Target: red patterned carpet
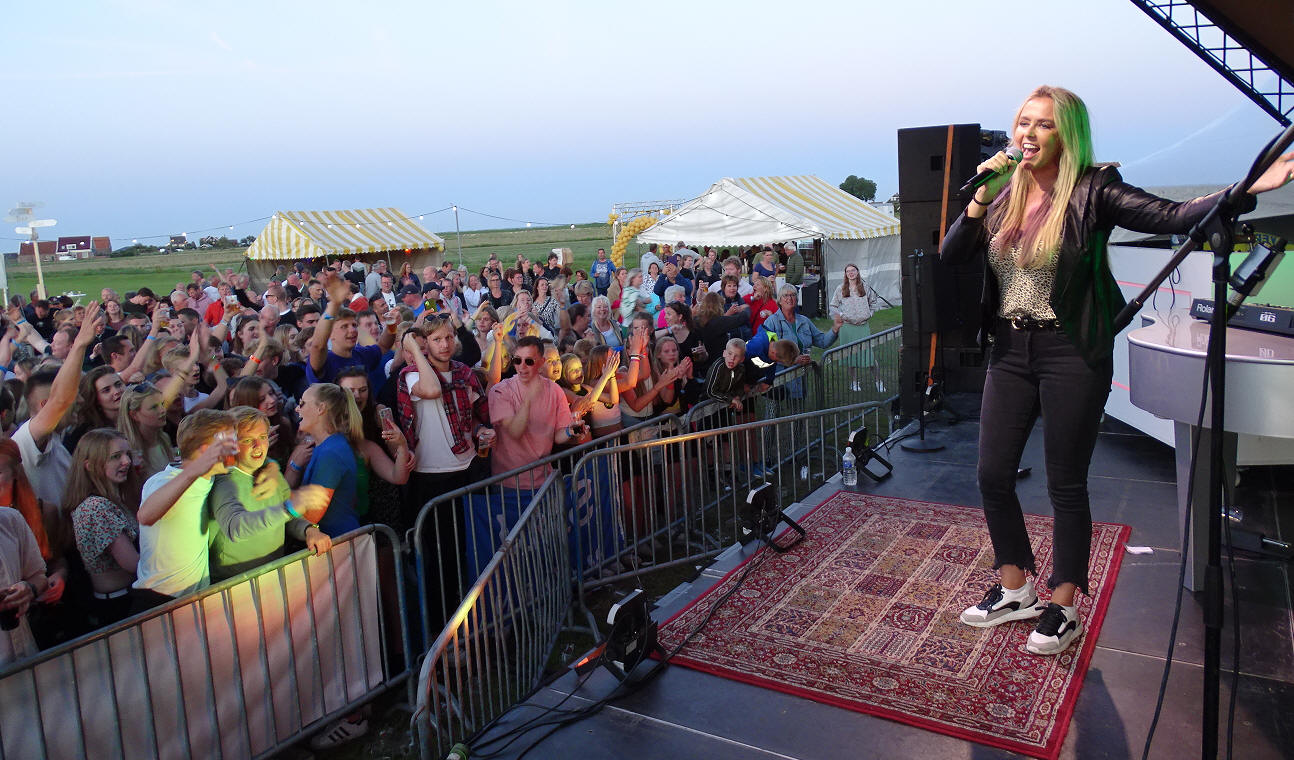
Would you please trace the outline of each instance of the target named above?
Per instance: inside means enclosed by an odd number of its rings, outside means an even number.
[[[678,664],[1035,757],[1055,758],[1059,753],[1116,578],[1129,527],[1101,522],[1093,524],[1090,597],[1079,595],[1079,608],[1086,630],[1079,641],[1059,657],[1039,657],[1024,650],[1031,621],[1015,622],[989,629],[970,628],[957,620],[962,609],[977,602],[996,576],[989,539],[981,510],[839,491],[801,521],[809,536],[791,552],[778,556],[764,549],[751,560],[760,562],[697,637],[673,661]],[[666,623],[659,632],[665,651],[671,651],[747,570],[744,564]],[[1050,568],[1052,519],[1025,515],[1039,568]]]

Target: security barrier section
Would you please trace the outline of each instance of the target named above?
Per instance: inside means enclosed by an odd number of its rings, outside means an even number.
[[[898,396],[900,384],[900,351],[902,344],[902,327],[896,326],[877,333],[863,340],[828,348],[818,361],[821,367],[822,396],[818,408],[826,409],[870,399],[891,401]]]
[[[455,742],[474,733],[531,693],[538,683],[572,601],[568,541],[567,502],[561,476],[554,472],[535,492],[535,496],[493,554],[423,661],[415,693],[416,707],[413,721],[424,757],[444,757]]]
[[[473,582],[479,577],[508,533],[512,530],[543,483],[554,473],[562,480],[573,530],[584,530],[596,491],[605,484],[588,481],[569,483],[574,462],[588,452],[630,441],[655,439],[678,431],[678,419],[672,416],[656,418],[554,454],[525,467],[500,474],[433,499],[423,507],[408,540],[415,554],[420,606],[420,652],[429,649]],[[573,556],[568,560],[578,566],[580,559]]]
[[[875,401],[765,420],[717,425],[682,435],[590,452],[576,464],[572,480],[608,483],[590,513],[591,525],[573,534],[577,556],[600,559],[574,567],[581,591],[624,580],[641,572],[701,560],[750,537],[742,535],[740,519],[748,491],[768,483],[775,485],[780,503],[786,505],[805,498],[838,471],[849,434],[864,427],[887,434],[890,420],[885,404]]]
[[[0,674],[0,757],[21,760],[36,758],[242,758],[267,756],[405,680],[409,671],[408,642],[403,633],[404,595],[394,569],[400,546],[392,531],[384,526],[368,526],[338,538],[322,557],[300,552],[7,667]]]

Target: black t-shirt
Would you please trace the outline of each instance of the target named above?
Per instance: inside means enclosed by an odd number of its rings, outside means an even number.
[[[279,386],[286,394],[299,401],[307,386],[304,365],[299,363],[281,364],[276,379]]]

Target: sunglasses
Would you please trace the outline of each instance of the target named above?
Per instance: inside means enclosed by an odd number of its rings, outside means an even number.
[[[138,393],[151,392],[155,390],[155,386],[150,382],[145,381],[135,384],[130,387],[130,390]]]
[[[534,366],[538,363],[537,360],[531,357],[514,357],[512,361],[513,365],[519,366],[524,363],[527,366]]]

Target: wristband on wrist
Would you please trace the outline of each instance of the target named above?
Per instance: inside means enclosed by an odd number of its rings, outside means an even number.
[[[145,337],[147,341],[148,340],[154,341],[158,340],[158,337],[154,335],[149,335]]]
[[[294,461],[289,460],[288,464],[289,468],[297,472],[303,472],[303,468]]]
[[[21,325],[24,324],[28,324],[28,320],[24,319],[21,319],[17,320],[17,324]]]
[[[303,516],[296,511],[290,499],[284,502],[284,509],[294,518],[299,519]]]
[[[258,365],[262,363],[262,359],[254,355],[250,357],[250,361]]]
[[[986,208],[989,207],[990,203],[984,202],[973,196],[971,198],[972,202]]]
[[[330,321],[335,319],[336,317],[325,312],[321,317],[323,320]]]

